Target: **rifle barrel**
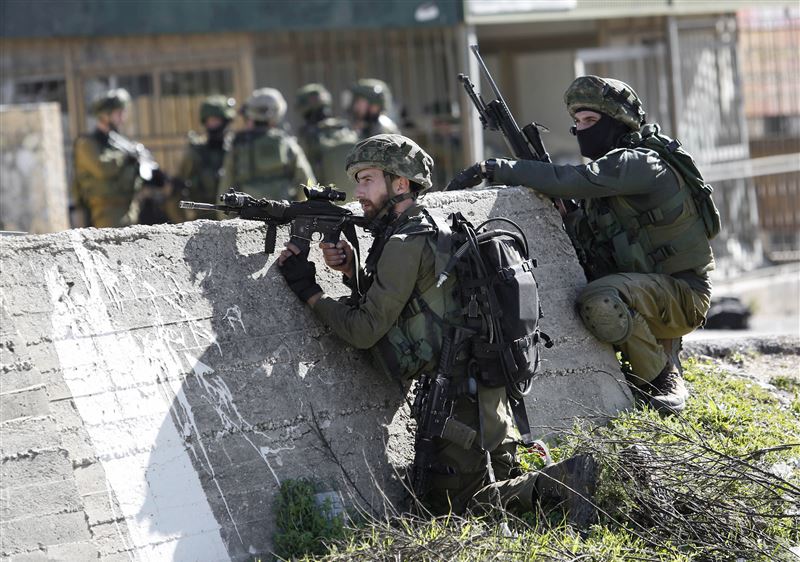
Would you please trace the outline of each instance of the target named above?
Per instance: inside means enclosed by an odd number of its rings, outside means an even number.
[[[482,69],[483,73],[490,85],[495,94],[500,101],[505,105],[507,105],[500,91],[479,52],[479,49],[477,44],[469,46],[470,47],[479,63]]]
[[[204,203],[189,201],[179,201],[179,208],[184,209],[189,209],[211,211],[221,210],[218,206],[214,204]]]

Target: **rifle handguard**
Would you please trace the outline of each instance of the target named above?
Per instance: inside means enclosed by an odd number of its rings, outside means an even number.
[[[277,232],[276,224],[268,224],[266,233],[265,238],[265,254],[270,255],[275,251]]]

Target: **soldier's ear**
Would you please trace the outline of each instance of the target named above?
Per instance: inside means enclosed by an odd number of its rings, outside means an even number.
[[[408,178],[400,176],[396,180],[395,191],[397,194],[401,194],[406,193],[410,191],[410,182]]]
[[[405,178],[401,177],[400,180],[399,186],[402,186],[403,190],[401,193],[407,193],[412,190],[411,189],[411,183],[408,178]]]

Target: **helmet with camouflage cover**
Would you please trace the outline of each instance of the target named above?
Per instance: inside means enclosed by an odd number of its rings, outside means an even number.
[[[634,131],[638,131],[645,120],[645,114],[640,99],[632,87],[621,81],[613,79],[589,75],[576,78],[564,93],[564,101],[571,116],[574,117],[576,112],[582,109],[588,109],[605,114],[623,123]]]
[[[391,92],[387,84],[383,80],[365,78],[359,80],[354,84],[349,89],[353,99],[360,97],[367,99],[370,103],[379,105],[381,110],[390,110],[392,103],[392,97]]]
[[[243,110],[245,117],[258,122],[272,122],[276,123],[282,120],[286,113],[287,105],[283,96],[277,89],[271,88],[263,88],[255,90],[245,103]]]
[[[99,115],[105,113],[110,113],[118,109],[125,109],[130,105],[131,101],[130,94],[123,88],[115,88],[107,91],[96,98],[92,105],[92,110],[95,115]]]
[[[432,158],[414,141],[404,136],[397,134],[381,134],[370,137],[359,142],[351,151],[346,158],[345,166],[348,176],[355,182],[355,177],[359,171],[370,168],[376,168],[395,175],[406,178],[422,187],[421,192],[428,190],[432,187],[432,171],[434,163]]]
[[[332,97],[330,93],[322,84],[315,83],[311,83],[302,87],[297,91],[296,98],[297,109],[300,114],[304,115],[308,112],[332,105]]]
[[[232,120],[235,116],[235,99],[221,95],[215,95],[206,98],[201,105],[200,110],[200,121],[203,122],[210,117],[216,117],[228,121]]]

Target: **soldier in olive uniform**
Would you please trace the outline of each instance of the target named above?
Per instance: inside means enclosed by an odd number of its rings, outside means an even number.
[[[242,109],[242,113],[246,121],[246,128],[235,135],[230,149],[225,157],[219,192],[224,193],[231,185],[257,198],[297,200],[303,196],[302,186],[310,182],[315,185],[316,180],[306,156],[294,137],[285,132],[280,126],[287,109],[286,103],[281,93],[274,88],[263,88],[253,92]]]
[[[79,136],[74,144],[74,181],[72,185],[72,201],[76,212],[85,216],[72,216],[75,226],[116,227],[134,224],[138,218],[138,209],[133,199],[141,187],[138,158],[128,147],[136,145],[118,133],[126,118],[126,112],[131,100],[127,91],[123,89],[112,89],[94,101],[93,110],[96,117],[96,126],[93,132]]]
[[[365,139],[378,134],[400,134],[399,128],[386,113],[391,110],[392,102],[391,91],[386,83],[377,79],[360,79],[350,87],[349,92],[350,97],[349,110],[352,128],[358,132],[361,139]]]
[[[301,146],[310,162],[317,180],[324,185],[334,185],[339,189],[347,192],[349,201],[353,195],[353,185],[341,165],[346,156],[359,140],[358,134],[350,127],[346,120],[331,116],[332,96],[324,86],[312,83],[304,86],[298,90],[296,99],[297,109],[304,121],[298,136]]]
[[[582,321],[597,338],[618,347],[631,365],[631,381],[652,407],[666,414],[683,410],[688,393],[681,375],[678,352],[680,338],[702,325],[710,304],[711,284],[707,273],[714,268],[714,259],[702,217],[684,178],[655,151],[642,146],[642,140],[658,131],[657,125],[645,125],[645,114],[635,90],[621,81],[584,75],[571,84],[564,97],[582,155],[593,161],[586,165],[558,165],[534,161],[491,159],[460,172],[447,188],[452,190],[476,185],[484,179],[505,184],[527,186],[552,197],[582,199],[580,207],[564,220],[593,274],[577,300]]]
[[[431,315],[454,321],[462,314],[454,292],[455,276],[437,288],[435,274],[436,226],[429,212],[417,202],[418,195],[431,188],[433,162],[429,155],[411,139],[393,134],[378,135],[360,142],[346,159],[346,171],[356,184],[355,193],[366,217],[370,218],[375,239],[363,270],[355,271],[352,247],[346,242],[321,244],[327,266],[344,274],[345,283],[354,291],[349,303],[325,296],[315,279],[315,266],[290,243],[277,262],[289,286],[341,338],[356,348],[371,350],[378,363],[395,379],[407,381],[437,368],[442,342],[441,325]],[[458,356],[452,368],[451,387],[461,389],[456,399],[455,418],[477,431],[476,446],[466,449],[442,438],[436,438],[436,461],[424,468],[430,475],[431,489],[420,498],[433,513],[442,514],[498,505],[517,513],[532,511],[537,502],[567,500],[572,520],[585,525],[591,518],[592,508],[583,498],[593,492],[595,464],[590,456],[576,457],[538,472],[522,473],[516,462],[516,436],[505,388],[488,388],[473,380],[468,384],[466,368],[467,358]],[[488,451],[496,481],[490,480],[486,457]],[[360,293],[356,291],[355,276],[359,278]]]
[[[196,211],[178,209],[179,200],[213,201],[218,190],[224,158],[231,140],[226,135],[227,127],[235,116],[235,99],[220,95],[207,97],[201,105],[199,115],[206,134],[201,135],[193,131],[189,132],[189,142],[181,161],[176,175],[173,179],[173,196],[168,208],[172,222],[180,222],[184,220],[193,220],[199,217]]]

